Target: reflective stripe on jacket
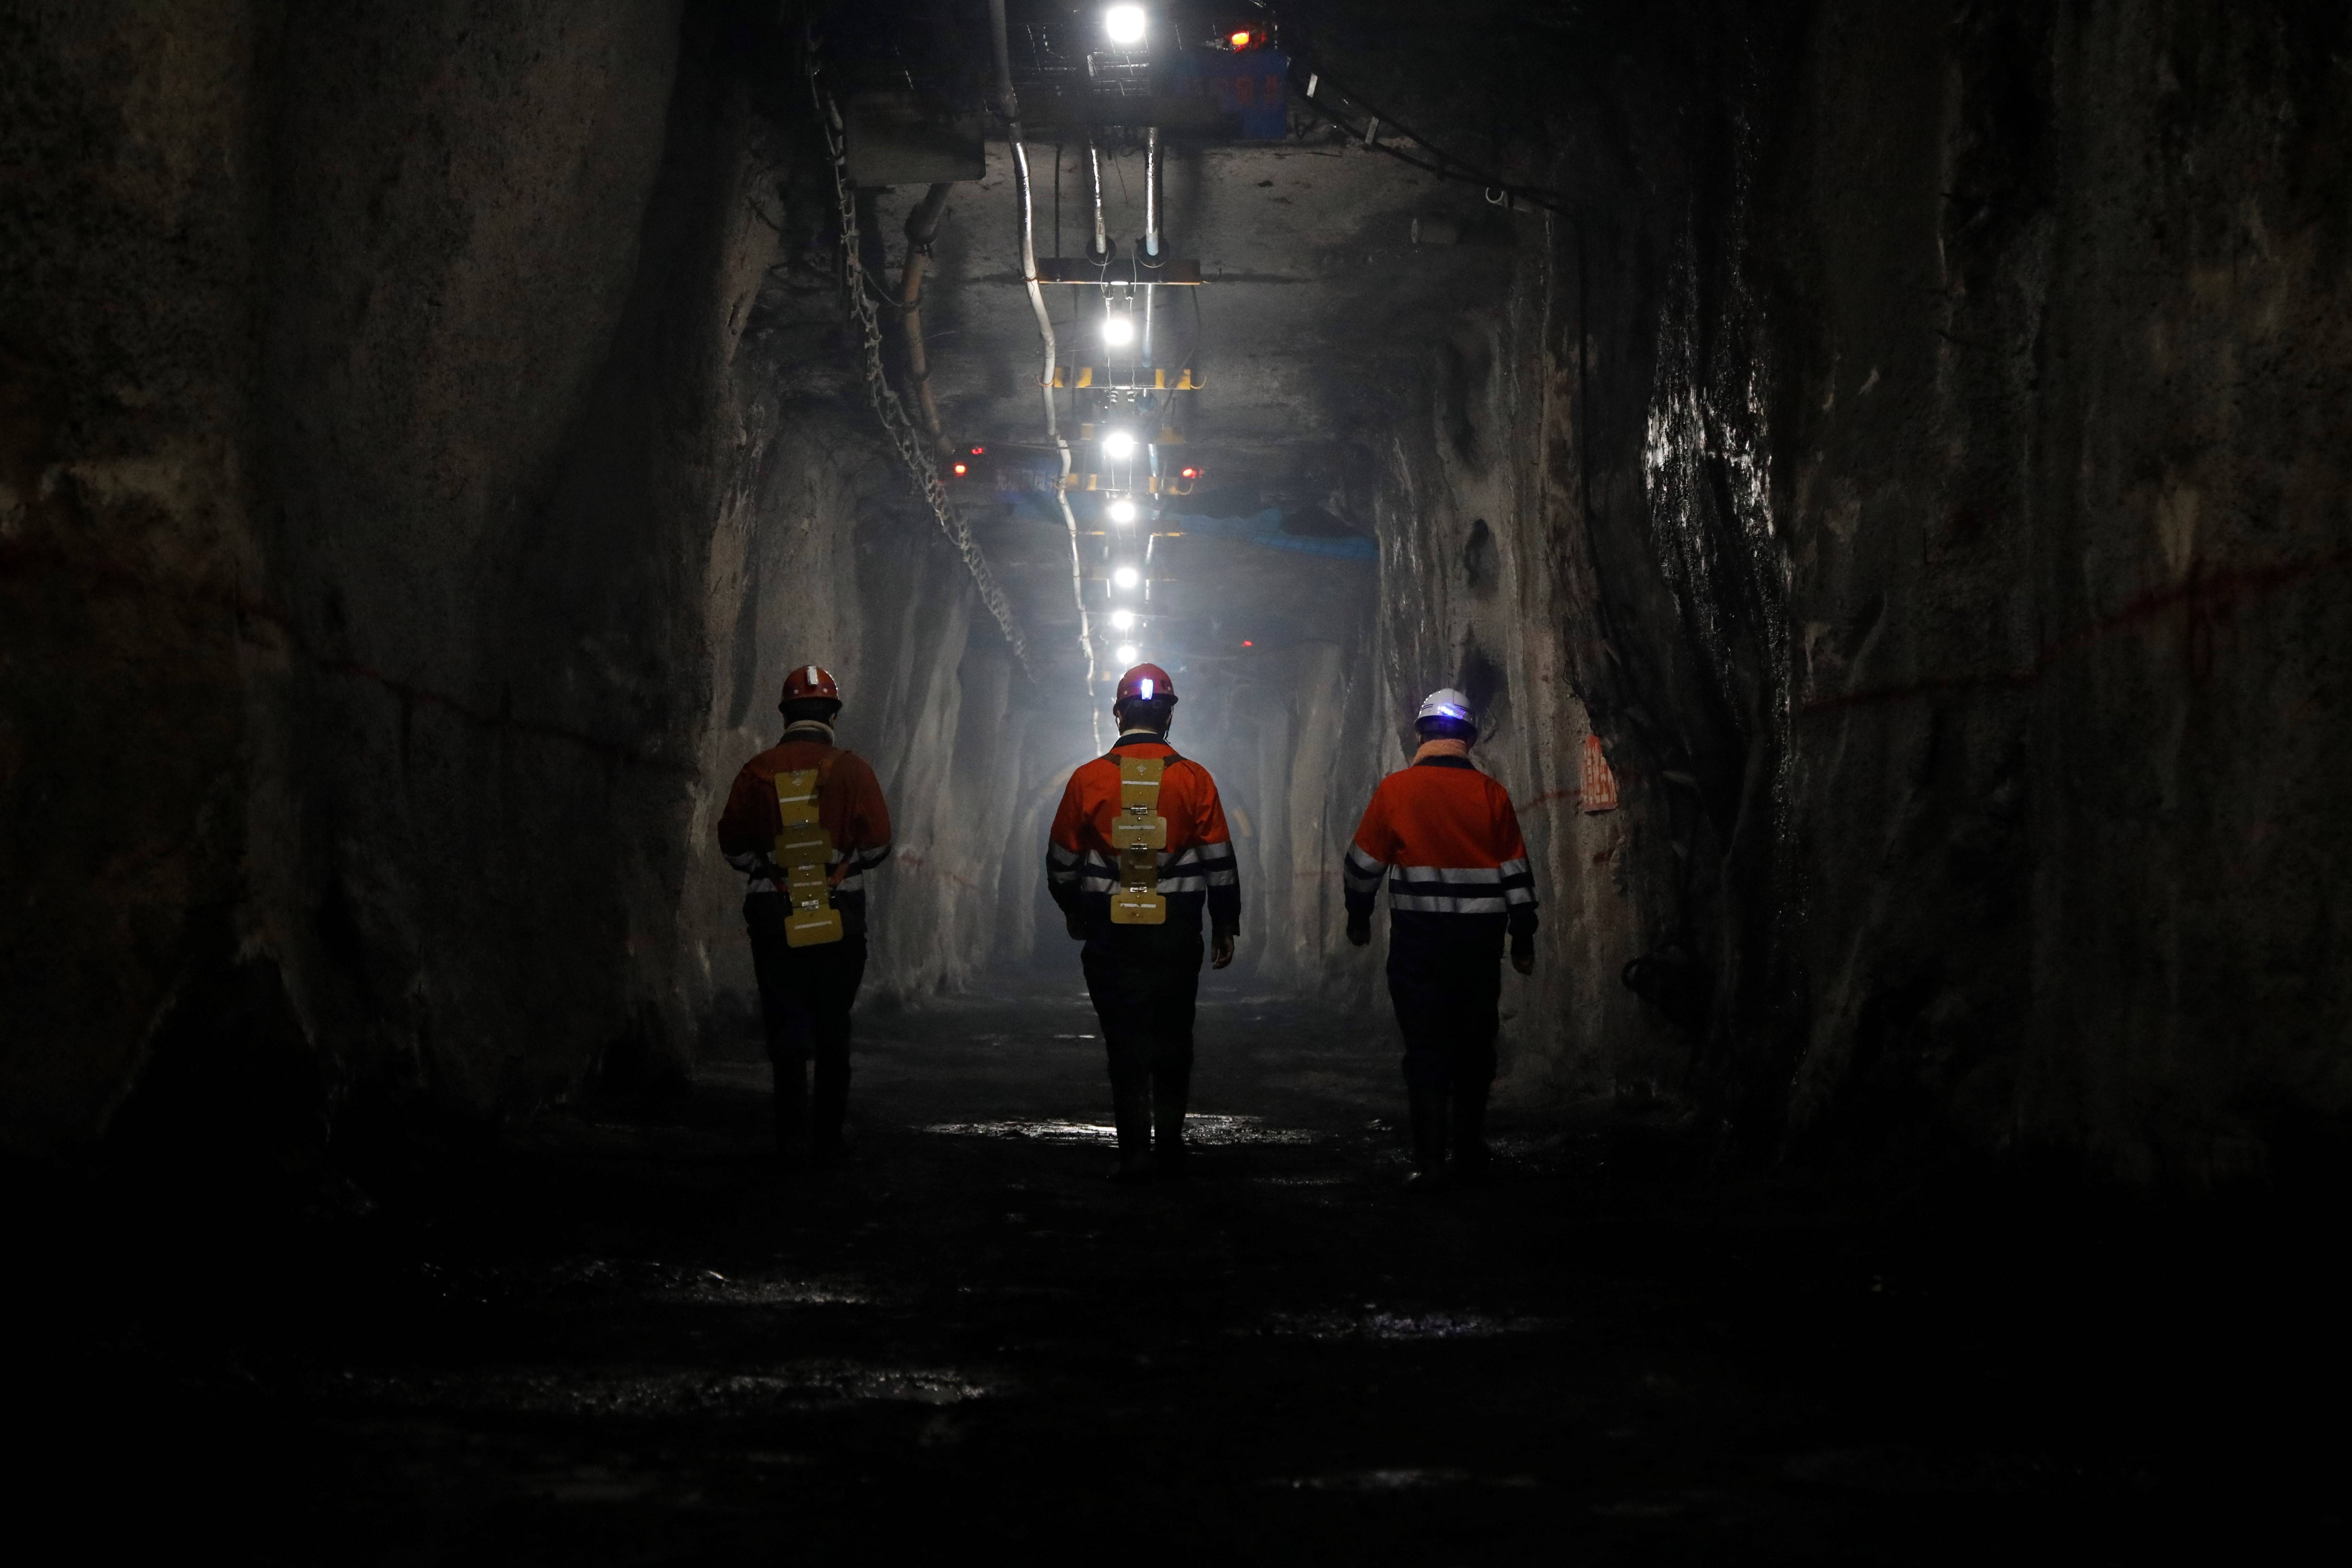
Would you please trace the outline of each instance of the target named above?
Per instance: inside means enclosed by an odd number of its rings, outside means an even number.
[[[863,909],[863,873],[886,861],[890,852],[892,829],[887,807],[874,770],[862,758],[822,739],[795,737],[790,731],[779,745],[756,756],[738,773],[717,829],[719,846],[730,863],[751,878],[747,891],[752,894],[779,893],[771,854],[781,827],[773,781],[777,773],[815,768],[824,772],[818,793],[818,821],[833,836],[834,851],[830,870],[840,875],[834,893],[836,907]]]
[[[1159,852],[1157,891],[1170,901],[1169,920],[1196,929],[1204,905],[1214,932],[1222,935],[1238,928],[1239,894],[1236,866],[1228,827],[1213,779],[1207,770],[1152,736],[1122,737],[1109,755],[1087,762],[1073,772],[1051,827],[1046,870],[1049,892],[1066,914],[1079,913],[1107,922],[1110,895],[1118,883],[1118,857],[1109,845],[1108,832],[1120,810],[1120,756],[1168,758],[1160,788],[1158,814],[1167,820],[1167,846]]]
[[[1389,775],[1378,785],[1343,862],[1345,898],[1350,919],[1369,917],[1383,878],[1387,880],[1391,911],[1421,915],[1507,916],[1514,935],[1534,931],[1536,921],[1532,875],[1517,815],[1507,789],[1463,758],[1436,756]]]

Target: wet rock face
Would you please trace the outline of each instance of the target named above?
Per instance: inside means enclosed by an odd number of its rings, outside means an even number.
[[[157,1145],[220,1111],[220,1082],[268,1111],[254,1137],[315,1143],[327,1111],[362,1100],[423,1100],[467,1113],[530,1107],[599,1079],[640,1089],[676,1076],[748,978],[734,876],[709,841],[729,778],[777,735],[776,692],[791,663],[826,663],[852,695],[842,739],[875,758],[899,808],[902,856],[879,894],[878,991],[936,988],[1026,943],[1034,879],[1042,772],[992,632],[973,644],[967,582],[877,444],[840,336],[838,298],[799,206],[814,171],[770,13],[720,4],[517,2],[443,16],[76,6],[43,14],[7,62],[9,160],[37,185],[9,219],[0,545],[8,706],[0,760],[6,827],[5,1139],[47,1148],[116,1131]]]
[[[1551,127],[1577,214],[1519,219],[1528,259],[1509,311],[1487,326],[1499,366],[1483,413],[1461,414],[1456,369],[1439,364],[1381,481],[1391,569],[1443,594],[1387,597],[1397,701],[1431,669],[1499,670],[1510,714],[1491,743],[1553,789],[1569,777],[1559,754],[1587,724],[1601,736],[1623,791],[1605,881],[1559,850],[1560,818],[1535,829],[1572,933],[1580,908],[1622,956],[1650,951],[1656,1019],[1683,1015],[1698,1092],[1763,1148],[2051,1156],[2107,1176],[2195,1187],[2300,1161],[2347,1111],[2347,952],[2336,931],[2347,852],[2338,646],[2348,624],[2343,469],[2352,441],[2352,343],[2340,185],[2352,131],[2330,78],[2352,37],[2341,15],[2314,7],[1816,7],[1801,21],[1696,5],[1591,43]],[[1598,997],[1538,1027],[1525,1047],[1555,1061],[1638,1069],[1638,1030]]]

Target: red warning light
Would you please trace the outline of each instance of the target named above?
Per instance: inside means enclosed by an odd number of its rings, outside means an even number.
[[[1248,47],[1253,38],[1252,33],[1246,29],[1235,31],[1230,35],[1228,41],[1232,48],[1238,50]]]
[[[984,455],[985,447],[979,445],[975,445],[970,448],[971,455],[976,456]]]
[[[1246,648],[1250,647],[1254,647],[1254,642],[1250,640],[1244,640],[1241,645]]]
[[[968,465],[959,462],[953,465],[953,474],[957,476],[965,476],[969,471]]]
[[[1181,470],[1181,477],[1188,479],[1193,479],[1199,477],[1199,469],[1192,467],[1187,467]]]

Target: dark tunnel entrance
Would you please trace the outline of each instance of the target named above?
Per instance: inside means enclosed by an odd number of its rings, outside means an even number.
[[[2298,0],[1454,5],[1198,0],[485,0],[426,6],[16,5],[0,91],[0,1132],[28,1327],[22,1514],[58,1539],[251,1542],[247,1554],[381,1563],[1078,1549],[1265,1560],[1935,1561],[2052,1542],[2252,1546],[2334,1524],[2343,1301],[2326,1245],[2351,1169],[2345,799],[2352,289],[2343,234],[2352,11]]]

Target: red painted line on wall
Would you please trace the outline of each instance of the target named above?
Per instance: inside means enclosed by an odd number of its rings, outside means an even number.
[[[2187,580],[2168,588],[2149,590],[2135,597],[2117,611],[2038,649],[2031,664],[2012,670],[1930,677],[1909,684],[1810,697],[1799,706],[1799,714],[1809,715],[1913,700],[1943,693],[1981,689],[2022,689],[2035,685],[2057,660],[2116,635],[2179,618],[2191,679],[2200,683],[2210,671],[2213,627],[2248,599],[2263,596],[2306,579],[2352,565],[2352,548],[2313,557],[2250,569],[2213,570],[2193,562]]]

